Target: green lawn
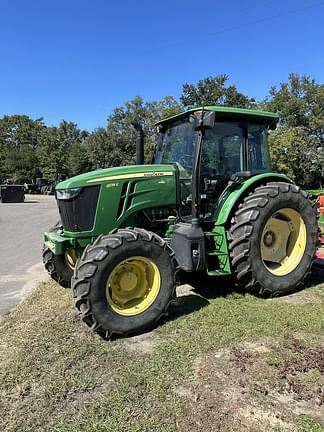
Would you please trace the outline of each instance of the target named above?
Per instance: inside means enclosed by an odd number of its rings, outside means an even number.
[[[43,283],[26,300],[0,321],[0,431],[41,431],[128,431],[292,431],[315,432],[324,431],[324,285],[321,278],[313,276],[306,290],[284,298],[265,300],[232,292],[227,279],[215,279],[212,287],[201,295],[188,291],[176,301],[169,318],[152,332],[131,338],[107,342],[91,332],[77,317],[71,305],[70,292],[51,282]]]

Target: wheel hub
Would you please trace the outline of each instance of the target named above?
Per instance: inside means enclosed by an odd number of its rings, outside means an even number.
[[[159,292],[161,280],[159,270],[153,261],[145,257],[131,257],[115,266],[108,279],[106,287],[106,297],[108,302],[115,311],[122,315],[131,316],[143,312],[153,303]]]
[[[263,242],[265,246],[269,248],[273,246],[275,244],[276,240],[276,236],[274,232],[270,230],[266,232],[263,238]]]
[[[275,275],[280,276],[286,275],[293,271],[299,264],[303,256],[306,246],[306,229],[304,221],[296,210],[288,208],[283,208],[270,217],[266,224],[261,237],[261,255],[263,262],[268,270]]]
[[[119,280],[120,290],[128,292],[134,290],[138,282],[138,279],[136,274],[132,272],[128,271],[124,272],[120,275]]]

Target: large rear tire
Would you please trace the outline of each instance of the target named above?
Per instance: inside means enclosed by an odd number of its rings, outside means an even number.
[[[118,229],[107,235],[99,236],[93,245],[87,246],[76,266],[74,275],[72,279],[72,290],[75,306],[79,311],[84,322],[95,331],[108,340],[114,335],[125,336],[143,331],[152,328],[162,316],[167,315],[170,304],[175,294],[177,266],[173,251],[162,238],[151,232],[141,229]]]
[[[263,295],[279,295],[303,288],[304,280],[311,270],[317,246],[318,229],[315,205],[309,200],[308,195],[296,185],[282,182],[274,183],[272,182],[258,188],[245,199],[236,212],[231,222],[231,227],[228,233],[229,246],[232,269],[238,283],[247,291],[251,291]]]

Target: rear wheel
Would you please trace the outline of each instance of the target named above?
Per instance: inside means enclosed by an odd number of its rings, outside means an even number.
[[[77,264],[72,281],[72,289],[75,306],[79,311],[84,322],[98,333],[108,339],[113,335],[125,336],[129,334],[140,332],[153,327],[162,316],[167,314],[170,303],[174,296],[175,292],[177,265],[172,251],[163,239],[151,232],[141,229],[119,229],[108,235],[99,236],[94,244],[87,247]]]
[[[294,184],[279,183],[269,183],[265,186],[258,188],[245,199],[234,216],[228,236],[231,261],[234,274],[238,283],[247,290],[256,292],[262,295],[278,295],[302,288],[305,277],[309,274],[316,251],[318,231],[316,213],[314,206],[308,198],[307,194]]]

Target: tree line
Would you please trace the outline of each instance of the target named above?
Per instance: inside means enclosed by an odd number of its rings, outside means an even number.
[[[40,177],[55,181],[60,174],[72,176],[94,169],[133,163],[135,156],[135,132],[130,123],[141,118],[145,133],[145,156],[146,162],[150,161],[154,150],[155,134],[154,124],[160,119],[174,115],[191,107],[205,105],[220,105],[259,109],[277,112],[281,118],[276,130],[270,133],[270,151],[274,170],[286,174],[303,187],[315,187],[322,186],[324,166],[324,86],[307,75],[299,75],[291,73],[286,81],[270,88],[268,95],[264,101],[257,101],[253,98],[240,92],[235,85],[228,85],[229,78],[227,74],[207,77],[194,84],[183,83],[181,96],[178,100],[171,96],[166,96],[162,100],[146,102],[140,95],[114,109],[107,119],[107,124],[90,132],[80,129],[76,123],[64,120],[57,126],[47,126],[42,118],[33,119],[25,115],[6,115],[0,119],[0,182],[6,179],[22,182],[29,182],[33,179]]]

